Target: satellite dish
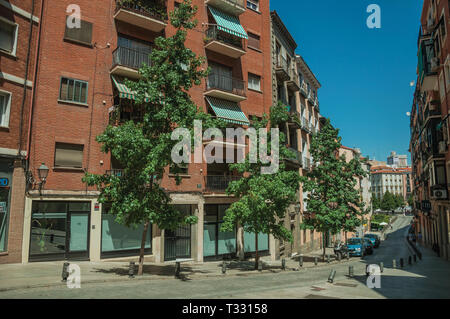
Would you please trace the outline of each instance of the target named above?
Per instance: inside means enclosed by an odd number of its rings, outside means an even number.
[[[412,115],[411,114],[410,112],[406,112],[406,114],[408,117]]]
[[[415,81],[411,81],[410,84],[411,88],[412,87],[415,85]]]

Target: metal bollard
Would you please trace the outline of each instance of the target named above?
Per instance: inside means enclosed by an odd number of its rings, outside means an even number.
[[[285,258],[282,258],[281,265],[282,270],[286,270],[286,262]]]
[[[303,267],[303,255],[300,255],[299,260],[299,266],[300,268]]]
[[[340,253],[338,253],[337,255],[337,259],[340,263],[342,257]]]
[[[410,256],[408,256],[408,264],[411,265],[412,263],[412,257]]]
[[[329,265],[330,261],[330,256],[331,255],[327,254],[327,262]]]
[[[318,264],[318,257],[314,257],[314,263],[316,267]]]
[[[175,267],[175,278],[178,278],[180,276],[181,266],[180,262],[176,262]]]
[[[258,263],[258,271],[262,271],[263,269],[263,265],[261,260],[259,260]]]
[[[417,261],[417,256],[415,253],[413,256],[414,263],[418,262]]]
[[[65,282],[66,282],[69,275],[68,270],[69,265],[71,265],[67,262],[64,262],[63,266],[62,275],[62,281]]]
[[[328,278],[328,282],[333,283],[335,275],[336,275],[336,270],[333,269],[333,271],[332,269]]]
[[[354,276],[354,267],[353,266],[349,266],[349,277],[353,278],[352,277]]]
[[[132,262],[132,260],[129,264],[129,270],[128,272],[129,278],[134,278],[135,274],[135,262]]]
[[[392,262],[392,265],[393,269],[396,269],[397,267],[395,258]]]
[[[403,268],[404,266],[404,262],[403,258],[400,258],[400,267]]]
[[[348,251],[346,255],[347,261],[351,260],[350,259],[350,254]]]
[[[227,268],[226,263],[227,262],[223,261],[222,266],[222,274],[226,274],[226,270]]]
[[[379,267],[380,265],[380,272],[383,273],[384,269],[384,263],[382,262],[381,261]]]

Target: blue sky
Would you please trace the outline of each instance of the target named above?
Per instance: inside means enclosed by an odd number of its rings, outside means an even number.
[[[409,83],[416,80],[417,54],[417,41],[423,0],[348,0],[344,1],[326,0],[271,0],[271,10],[276,10],[298,44],[297,53],[302,55],[322,85],[319,94],[321,114],[331,119],[333,125],[338,128],[343,139],[343,145],[350,147],[359,147],[364,155],[384,161],[391,151],[410,156],[408,151],[410,134],[409,117],[405,114],[411,110],[414,89]],[[365,23],[370,14],[365,11],[370,4],[378,4],[381,9],[381,29],[369,29]]]

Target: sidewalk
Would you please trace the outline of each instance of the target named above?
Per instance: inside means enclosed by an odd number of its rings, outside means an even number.
[[[227,268],[226,275],[222,274],[222,261],[200,263],[192,262],[181,263],[181,271],[180,278],[175,279],[175,263],[144,263],[144,276],[128,277],[129,262],[100,262],[76,261],[70,262],[78,265],[81,270],[81,284],[92,283],[139,280],[188,280],[212,277],[235,276],[247,276],[265,273],[277,273],[284,272],[281,268],[281,260],[271,262],[270,257],[262,257],[263,271],[254,270],[254,261],[227,261]],[[63,260],[53,262],[40,262],[24,264],[10,264],[0,265],[0,292],[9,290],[42,287],[59,286],[67,285],[62,279]],[[322,260],[322,251],[317,251],[304,255],[303,268],[326,267],[339,262],[333,256],[332,249],[327,248],[327,254],[330,253],[330,264]],[[286,272],[300,270],[298,256],[291,258],[286,258]],[[318,257],[318,266],[314,265],[314,257]],[[348,262],[344,258],[341,263]],[[137,264],[135,272],[137,274]]]

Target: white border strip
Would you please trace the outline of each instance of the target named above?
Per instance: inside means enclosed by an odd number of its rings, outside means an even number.
[[[0,0],[0,5],[1,5],[24,17],[28,19],[32,19],[34,22],[39,23],[40,19],[37,17],[33,15],[33,16],[28,12],[8,2],[4,0]]]
[[[22,85],[24,85],[25,80],[23,78],[15,76],[16,75],[9,74],[5,72],[0,71],[0,78]],[[27,83],[26,83],[28,87],[32,87],[33,86],[33,82],[29,80],[27,80]]]

